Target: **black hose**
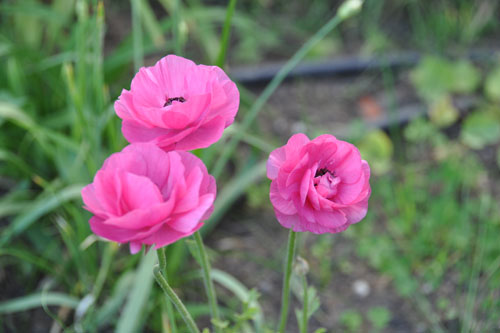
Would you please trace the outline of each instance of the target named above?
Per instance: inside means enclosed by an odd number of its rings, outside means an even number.
[[[403,52],[377,57],[345,57],[315,62],[305,62],[299,65],[288,74],[287,79],[301,77],[318,77],[347,76],[358,75],[368,71],[377,71],[388,68],[393,69],[405,68],[415,66],[421,58],[421,54],[414,52]],[[237,82],[248,85],[254,85],[263,84],[271,80],[278,72],[285,63],[275,63],[271,64],[248,67],[244,67],[230,71],[230,77]],[[491,60],[495,55],[497,51],[491,50],[475,50],[467,53],[466,57],[472,61],[483,62]]]

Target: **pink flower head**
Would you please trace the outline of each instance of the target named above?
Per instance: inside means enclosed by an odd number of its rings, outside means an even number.
[[[150,245],[155,244],[157,249],[192,234],[203,225],[202,221],[208,218],[212,211],[216,193],[216,184],[214,178],[208,174],[204,163],[190,152],[165,152],[153,144],[138,143],[129,145],[120,152],[113,154],[105,161],[103,166],[96,174],[93,182],[82,189],[82,196],[86,209],[95,215],[89,221],[92,231],[103,238],[122,243],[129,243],[132,254],[138,252],[143,244]]]
[[[270,190],[270,199],[280,224],[295,231],[309,231],[316,234],[329,233],[337,233],[346,230],[350,224],[357,223],[365,217],[371,190],[369,182],[370,170],[368,163],[362,159],[358,150],[354,145],[337,139],[331,135],[322,135],[311,141],[305,134],[296,134],[291,137],[285,146],[276,149],[271,153],[267,163],[267,177],[272,180]]]
[[[173,55],[168,55],[157,62],[153,67],[142,67],[132,80],[130,91],[123,90],[114,106],[117,114],[122,120],[122,133],[130,143],[141,142],[153,142],[164,150],[190,150],[207,147],[219,140],[224,129],[233,123],[239,106],[239,92],[236,86],[219,67],[213,66],[197,65],[190,60]]]

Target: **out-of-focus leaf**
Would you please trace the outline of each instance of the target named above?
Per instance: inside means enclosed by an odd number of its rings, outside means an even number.
[[[478,86],[481,80],[481,76],[477,68],[472,65],[469,61],[465,60],[461,60],[453,64],[452,68],[453,72],[453,79],[451,82],[451,91],[459,93],[470,93],[474,91]]]
[[[494,101],[500,101],[500,66],[499,64],[487,77],[485,83],[485,92],[487,97]]]
[[[346,327],[348,331],[353,332],[359,332],[363,322],[363,319],[361,315],[358,311],[354,310],[345,310],[340,316],[340,322]]]
[[[485,145],[497,142],[500,138],[500,122],[496,115],[488,111],[476,111],[468,116],[465,120],[462,128],[461,137],[464,143],[465,143],[472,148],[479,149],[483,148]]]
[[[385,132],[378,130],[369,133],[362,139],[358,146],[362,155],[363,159],[367,160],[375,174],[380,174],[386,172],[390,169],[393,152],[393,143]]]
[[[148,254],[143,257],[136,273],[134,283],[127,299],[127,302],[118,322],[116,330],[118,332],[130,332],[132,333],[141,331],[142,320],[147,301],[149,300],[153,281],[153,266],[156,261],[156,251],[150,250]]]
[[[451,99],[447,94],[431,104],[429,114],[430,118],[433,123],[439,127],[446,127],[451,125],[459,118],[459,113],[452,103]]]
[[[385,328],[391,319],[391,313],[387,308],[383,307],[375,307],[371,309],[370,309],[367,314],[368,318],[374,327],[375,328],[380,330]]]
[[[54,292],[48,292],[46,293],[42,293],[34,294],[13,299],[5,301],[0,303],[0,313],[10,313],[24,311],[35,308],[40,307],[44,305],[51,306],[63,306],[72,308],[76,308],[80,301],[76,298],[66,294]]]
[[[435,56],[428,56],[423,58],[417,67],[411,72],[411,79],[419,94],[425,99],[429,101],[435,100],[448,93],[453,79],[453,69],[449,61]]]
[[[432,56],[427,56],[422,59],[417,68],[412,71],[411,75],[411,79],[419,94],[426,100],[430,102],[437,100],[450,93],[472,93],[477,87],[481,78],[479,71],[469,62],[464,60],[453,62],[443,58]]]
[[[421,117],[415,119],[406,127],[405,132],[405,137],[408,141],[415,142],[420,142],[429,141],[440,132],[438,130],[432,123]]]

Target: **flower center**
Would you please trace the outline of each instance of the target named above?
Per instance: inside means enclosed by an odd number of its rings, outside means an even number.
[[[325,198],[329,199],[333,197],[337,194],[337,187],[340,182],[340,178],[335,176],[335,173],[330,171],[326,168],[322,168],[317,170],[314,179],[314,185],[318,193]]]
[[[314,177],[317,178],[315,177],[320,177],[326,174],[327,173],[333,176],[335,176],[335,174],[336,173],[332,172],[326,168],[322,168],[317,170]]]
[[[185,98],[181,97],[175,97],[171,98],[168,98],[165,103],[163,107],[169,106],[170,105],[175,101],[177,101],[183,103],[186,101]]]

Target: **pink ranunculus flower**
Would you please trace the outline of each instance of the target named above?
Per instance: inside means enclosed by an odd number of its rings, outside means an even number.
[[[239,92],[234,82],[230,80],[223,70],[216,66],[197,65],[190,60],[173,55],[168,55],[157,62],[153,67],[142,67],[132,80],[130,91],[123,90],[114,106],[117,114],[122,120],[122,133],[130,143],[143,142],[153,142],[164,150],[191,150],[201,148],[206,148],[220,139],[224,129],[233,123],[239,106]]]
[[[291,137],[286,145],[275,150],[271,153],[267,163],[267,177],[272,180],[270,190],[270,199],[280,224],[295,231],[309,231],[316,234],[329,233],[337,233],[346,230],[350,224],[357,223],[365,217],[371,192],[369,181],[370,175],[370,169],[368,163],[362,159],[358,150],[354,145],[337,139],[331,135],[322,135],[311,141],[305,134],[296,134]]]
[[[177,151],[165,152],[152,143],[139,143],[129,145],[120,152],[111,155],[96,174],[93,182],[82,189],[82,196],[86,209],[95,215],[89,221],[92,232],[104,238],[121,243],[130,243],[130,251],[135,254],[141,249],[142,244],[149,245],[155,244],[156,249],[162,247],[194,233],[212,213],[216,192],[215,179],[210,175],[202,161],[191,153]]]

